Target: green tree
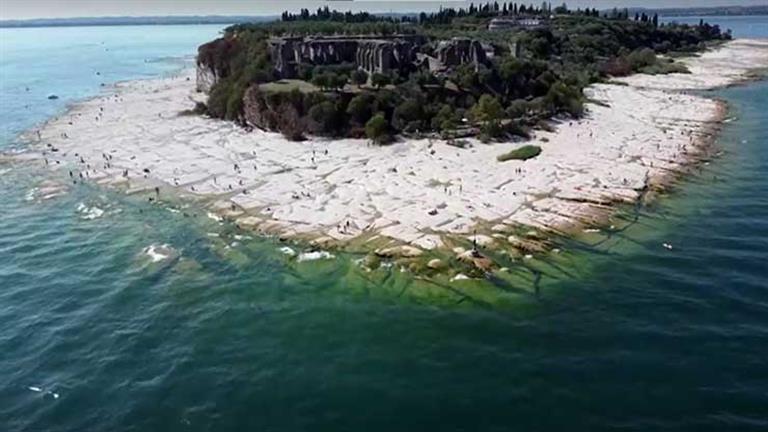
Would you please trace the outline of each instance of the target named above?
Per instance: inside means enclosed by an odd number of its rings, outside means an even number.
[[[551,86],[557,81],[557,77],[552,71],[548,70],[541,74],[537,77],[533,84],[533,93],[538,96],[545,95],[548,91]]]
[[[516,99],[509,104],[506,110],[507,117],[514,119],[523,117],[526,113],[528,109],[528,105],[526,101],[521,99]]]
[[[365,124],[370,118],[372,114],[372,107],[374,103],[374,97],[368,93],[364,93],[358,95],[351,99],[347,107],[347,114],[355,121],[360,124]]]
[[[503,107],[497,99],[488,94],[483,94],[475,105],[471,108],[471,114],[474,120],[478,122],[488,122],[500,120],[503,114]]]
[[[393,114],[393,125],[400,130],[407,130],[412,131],[421,128],[424,115],[423,106],[423,102],[414,98],[409,98],[396,107]]]
[[[337,74],[333,72],[323,72],[314,76],[311,83],[324,90],[329,90],[333,89],[338,90],[344,87],[347,80],[346,76]]]
[[[474,120],[480,124],[481,134],[481,139],[486,140],[497,137],[503,132],[501,126],[501,120],[503,113],[503,108],[498,100],[490,95],[484,94],[475,105],[471,108],[471,114]]]
[[[339,127],[339,117],[336,106],[332,101],[326,101],[313,106],[309,111],[309,116],[319,127],[322,132],[329,133],[333,133],[337,131]]]
[[[466,89],[470,89],[474,87],[477,83],[477,75],[473,66],[469,64],[463,64],[456,69],[451,79],[460,87]]]
[[[419,86],[434,85],[440,84],[440,81],[431,73],[427,71],[422,71],[411,74],[409,78],[411,81]]]
[[[647,48],[636,50],[630,53],[626,58],[632,70],[637,71],[641,70],[642,68],[654,65],[657,61],[656,54],[653,49]]]
[[[347,76],[338,74],[332,73],[329,81],[330,87],[337,90],[341,90],[346,84],[348,80]]]
[[[352,83],[356,85],[360,86],[366,83],[368,79],[368,74],[365,70],[359,69],[357,69],[352,73],[351,78]]]
[[[390,84],[391,83],[391,79],[392,78],[387,75],[379,73],[374,73],[371,78],[371,83],[378,89]]]
[[[217,118],[225,118],[227,110],[227,104],[231,91],[231,86],[229,80],[221,80],[212,87],[208,99],[208,109],[211,116]]]
[[[386,119],[382,113],[374,115],[366,124],[365,127],[366,136],[374,142],[381,144],[385,143],[389,140],[388,129],[389,126]]]
[[[500,77],[505,81],[517,82],[517,81],[524,71],[524,63],[516,58],[512,56],[505,56],[502,60],[498,68]]]
[[[321,74],[317,74],[312,78],[311,83],[316,86],[322,89],[323,90],[330,88],[329,79],[329,75],[325,73],[319,73]]]
[[[558,80],[550,89],[545,98],[546,103],[550,105],[554,112],[559,112],[563,111],[574,117],[580,117],[583,113],[583,97],[579,89],[568,85]]]
[[[432,127],[435,129],[441,130],[443,131],[455,129],[459,120],[458,116],[453,107],[447,104],[444,104],[437,113],[432,119]]]
[[[387,89],[383,89],[375,92],[375,97],[374,106],[372,110],[373,112],[392,113],[397,105],[400,99],[398,95],[393,91]]]

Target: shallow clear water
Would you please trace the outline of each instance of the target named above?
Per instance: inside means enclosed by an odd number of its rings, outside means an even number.
[[[768,188],[768,83],[761,82],[716,92],[731,104],[733,117],[717,143],[725,152],[651,208],[641,210],[637,222],[597,247],[577,241],[566,242],[566,251],[575,251],[572,264],[562,270],[574,276],[551,279],[537,292],[525,285],[506,294],[504,308],[480,302],[445,305],[457,300],[438,288],[432,291],[395,272],[371,275],[360,272],[350,258],[296,265],[283,258],[273,240],[241,238],[236,230],[208,220],[192,206],[186,210],[193,218],[91,186],[72,188],[62,196],[46,201],[27,200],[28,193],[50,174],[36,166],[0,164],[0,431],[51,431],[428,430],[765,430],[768,426]],[[64,108],[67,103],[98,92],[100,83],[172,72],[181,66],[177,58],[194,54],[194,47],[217,33],[215,27],[140,27],[128,28],[0,30],[1,147],[24,147],[13,140],[16,134]],[[144,249],[167,243],[177,254],[153,264]],[[56,102],[45,99],[51,92],[63,97]],[[478,290],[469,297],[485,298]]]

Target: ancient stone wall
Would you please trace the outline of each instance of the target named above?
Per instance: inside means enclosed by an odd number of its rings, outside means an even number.
[[[348,63],[354,64],[370,73],[381,73],[410,67],[416,59],[416,54],[421,43],[421,39],[412,37],[366,37],[362,36],[346,38],[277,38],[270,40],[270,48],[276,72],[283,78],[294,78],[297,73],[297,65],[301,64],[324,65],[330,65]]]
[[[455,38],[449,41],[441,41],[436,52],[438,60],[445,66],[451,67],[469,63],[477,65],[486,63],[487,59],[485,51],[479,41],[467,39]]]

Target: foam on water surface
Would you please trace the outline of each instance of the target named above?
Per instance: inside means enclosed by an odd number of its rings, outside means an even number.
[[[326,260],[335,258],[335,256],[329,252],[325,251],[313,251],[311,252],[304,252],[299,254],[297,258],[298,263],[299,262],[313,261],[320,260]]]
[[[80,215],[81,219],[86,220],[92,220],[100,218],[106,213],[103,209],[96,206],[89,206],[83,203],[79,203],[76,209]]]
[[[154,244],[147,247],[143,250],[143,253],[150,258],[151,262],[156,263],[166,260],[173,257],[176,253],[175,249],[167,244]]]

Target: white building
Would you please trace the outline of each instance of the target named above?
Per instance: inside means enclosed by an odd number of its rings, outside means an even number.
[[[542,27],[546,25],[546,21],[542,19],[533,17],[502,17],[492,19],[488,27],[489,30],[496,31],[518,29],[534,29]]]

